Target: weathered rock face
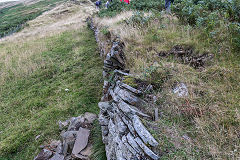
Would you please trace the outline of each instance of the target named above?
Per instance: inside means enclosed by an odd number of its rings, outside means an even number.
[[[103,96],[100,103],[98,105],[100,109],[99,117],[99,121],[101,126],[102,132],[102,139],[105,144],[107,159],[110,160],[156,160],[160,158],[150,149],[158,145],[158,143],[148,131],[142,123],[140,117],[145,118],[150,118],[149,116],[141,112],[138,107],[148,104],[142,99],[139,97],[144,93],[122,82],[124,76],[131,76],[125,69],[124,45],[119,38],[115,38],[112,42],[112,47],[109,53],[106,54],[106,52],[102,46],[98,37],[99,29],[91,23],[91,27],[95,32],[96,39],[99,44],[101,55],[106,55],[104,62],[103,73],[104,83],[103,92]]]
[[[73,117],[68,120],[64,122],[59,121],[59,128],[62,132],[61,135],[62,139],[57,141],[57,140],[52,141],[49,145],[43,146],[43,150],[36,156],[34,160],[73,160],[77,159],[88,160],[90,159],[92,145],[89,142],[90,130],[92,126],[94,121],[97,117],[98,116],[92,113],[86,112],[85,114],[78,117]],[[67,131],[65,130],[63,129],[67,129]]]

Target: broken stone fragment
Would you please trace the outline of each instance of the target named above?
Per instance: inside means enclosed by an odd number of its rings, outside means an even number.
[[[173,92],[179,96],[180,97],[188,96],[188,90],[187,86],[183,83],[181,83],[177,85],[173,90]]]
[[[84,128],[80,128],[77,134],[76,140],[72,151],[72,154],[76,156],[77,155],[84,149],[85,149],[88,143],[88,139],[90,134],[90,130]]]
[[[127,157],[126,153],[127,154],[125,146],[124,147],[123,143],[117,134],[113,137],[113,141],[116,145],[117,144],[115,149],[117,160],[126,160],[125,157],[126,155]],[[130,159],[130,156],[129,157]]]
[[[142,150],[139,146],[134,139],[134,138],[131,133],[128,133],[128,134],[126,138],[127,138],[127,142],[131,145],[129,146],[133,146],[132,147],[137,153],[141,154],[142,152]]]
[[[99,124],[102,126],[107,126],[109,123],[109,119],[108,119],[101,114],[99,116]]]
[[[64,156],[60,154],[56,153],[50,160],[64,160]]]
[[[86,112],[84,115],[84,121],[85,119],[84,123],[91,124],[93,124],[94,121],[97,117],[97,115],[92,113]]]
[[[61,144],[61,141],[57,140],[59,141],[56,140],[53,140],[50,144],[50,146],[53,150],[56,149],[59,144]]]
[[[126,136],[123,136],[122,139],[123,144],[124,144],[129,151],[134,155],[137,155],[137,153],[132,146],[131,147],[127,140]]]
[[[67,153],[71,153],[72,150],[74,145],[77,133],[77,131],[68,131],[62,134],[64,135],[62,135],[63,141],[63,153],[66,157]]]
[[[128,115],[129,118],[132,118],[132,116],[137,114],[138,115],[144,117],[150,118],[151,117],[147,115],[138,110],[137,108],[128,104],[122,100],[121,100],[119,104],[118,105],[119,109],[123,111],[124,113],[124,114]]]
[[[56,151],[56,153],[61,154],[63,153],[63,144],[61,143],[57,146]]]
[[[135,140],[137,143],[142,149],[145,153],[147,155],[153,159],[153,160],[157,160],[160,158],[152,151],[150,151],[152,150],[148,148],[142,141],[138,136],[136,139],[135,137]]]
[[[51,157],[53,153],[49,150],[48,149],[44,149],[37,155],[38,156],[33,159],[36,160],[47,160]]]
[[[141,91],[134,88],[130,86],[119,81],[118,80],[117,85],[121,86],[119,87],[122,88],[126,89],[131,92],[138,95],[141,95],[143,93]]]
[[[91,155],[92,151],[92,146],[93,145],[89,144],[88,145],[85,149],[80,152],[81,155],[89,157]]]
[[[84,118],[83,116],[78,116],[80,117],[72,117],[70,120],[70,124],[68,128],[68,131],[77,131],[82,124],[83,124],[85,119]]]
[[[133,135],[135,132],[133,125],[131,121],[126,118],[128,117],[122,116],[121,117],[123,121],[127,126],[129,130]]]
[[[110,94],[113,99],[115,102],[119,102],[121,99],[119,95],[112,90],[110,90]]]
[[[108,102],[99,102],[98,105],[102,112],[106,112],[109,108],[112,108],[111,104]]]
[[[59,129],[62,130],[68,126],[70,121],[68,120],[64,121],[65,122],[60,121],[58,122],[59,126]]]
[[[133,123],[134,129],[135,129],[137,133],[144,142],[144,143],[149,144],[154,147],[158,145],[158,143],[153,137],[147,130],[138,117],[139,116],[134,115],[136,116],[133,116]]]
[[[120,89],[117,85],[117,87],[115,87],[114,92],[116,94],[123,100],[134,106],[142,106],[146,104],[146,102],[145,102],[141,99],[138,97],[134,95],[128,91],[124,89]]]
[[[117,124],[116,124],[118,132],[121,134],[124,134],[127,129],[127,127],[119,116],[116,114],[115,117]]]
[[[114,70],[114,74],[118,74],[122,76],[129,76],[130,74],[122,71],[120,70]]]

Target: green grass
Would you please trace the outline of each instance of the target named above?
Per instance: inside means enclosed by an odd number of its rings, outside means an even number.
[[[23,27],[24,23],[35,18],[40,15],[44,12],[54,7],[57,3],[65,1],[66,0],[51,0],[45,1],[43,0],[36,3],[30,4],[31,5],[17,4],[17,5],[1,9],[0,10],[0,38],[10,34],[17,31],[21,30]]]
[[[240,128],[240,89],[239,85],[240,79],[240,71],[239,64],[240,58],[232,37],[232,33],[228,29],[228,23],[221,22],[220,26],[213,28],[218,31],[211,38],[207,33],[205,27],[196,27],[185,23],[176,17],[163,14],[153,13],[152,18],[147,19],[148,15],[140,14],[134,14],[129,18],[123,21],[122,20],[109,27],[112,33],[119,31],[116,28],[124,27],[126,33],[122,33],[126,46],[125,51],[127,62],[127,68],[137,77],[150,82],[155,86],[153,95],[157,97],[157,102],[154,107],[159,109],[160,120],[156,122],[147,121],[146,125],[151,132],[161,145],[154,151],[160,154],[161,159],[235,159],[239,158],[240,149],[239,151],[240,142],[239,138]],[[203,68],[195,69],[189,65],[182,62],[176,55],[164,56],[159,56],[159,53],[170,50],[177,45],[185,46],[191,47],[194,51],[192,55],[207,53],[213,54],[213,58],[207,61]],[[189,95],[186,97],[178,97],[173,92],[173,88],[179,83],[184,83],[188,87]],[[154,109],[152,106],[144,108],[146,112],[153,115]],[[146,19],[147,23],[143,28],[139,22],[139,18],[142,23],[142,19]],[[126,78],[125,82],[130,85],[134,85],[131,79]],[[131,33],[132,29],[138,33]],[[109,10],[109,16],[111,14],[111,10]],[[104,9],[103,13],[108,12]],[[115,20],[115,17],[110,18]]]
[[[93,154],[91,155],[91,159],[94,160],[107,160],[105,148],[105,144],[102,141],[102,137],[101,126],[99,124],[98,120],[95,120],[94,125],[92,126],[94,126],[91,133],[92,134],[91,138],[92,137],[91,141],[93,142]]]
[[[93,33],[87,29],[77,31],[65,32],[59,35],[47,38],[47,51],[41,53],[46,64],[32,73],[22,77],[10,79],[0,86],[0,146],[0,159],[23,160],[32,159],[39,151],[38,146],[52,139],[59,139],[58,120],[64,120],[70,117],[79,115],[85,112],[89,112],[98,113],[97,103],[101,94],[102,83],[101,74],[102,62],[97,51],[97,45],[95,41]],[[36,135],[42,135],[39,139],[35,140]],[[69,89],[68,93],[65,89]]]

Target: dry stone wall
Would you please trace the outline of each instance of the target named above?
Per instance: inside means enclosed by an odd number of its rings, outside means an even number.
[[[125,69],[125,63],[126,61],[124,53],[124,44],[119,37],[114,38],[111,49],[109,53],[105,50],[102,43],[99,39],[99,31],[98,27],[94,25],[90,18],[89,23],[91,27],[95,32],[96,39],[100,47],[101,55],[104,59],[103,76],[104,79],[103,96],[100,103],[98,104],[100,109],[99,117],[99,121],[101,126],[102,132],[102,139],[106,147],[107,160],[156,160],[160,158],[151,150],[158,145],[158,143],[145,127],[142,122],[140,118],[151,118],[139,110],[138,108],[147,105],[147,102],[140,98],[143,92],[134,88],[122,82],[125,75],[126,76],[130,76],[129,71]]]

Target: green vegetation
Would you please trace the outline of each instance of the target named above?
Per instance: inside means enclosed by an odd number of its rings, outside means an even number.
[[[99,14],[103,21],[107,20],[114,23],[107,26],[112,32],[121,31],[119,34],[124,40],[126,47],[125,52],[127,60],[128,69],[138,77],[155,85],[153,94],[157,99],[155,107],[157,107],[161,113],[160,120],[156,122],[152,122],[146,121],[145,124],[161,145],[155,150],[160,154],[162,159],[237,159],[240,155],[240,142],[239,138],[240,128],[240,89],[239,85],[240,77],[240,70],[239,66],[240,58],[239,54],[240,38],[239,11],[240,4],[238,0],[227,1],[207,0],[198,1],[194,0],[176,0],[172,8],[172,15],[168,15],[157,8],[163,8],[164,1],[141,1],[135,0],[129,6],[119,2],[111,8],[102,10]],[[180,97],[173,93],[173,89],[180,83],[184,83],[188,88],[188,96]],[[205,61],[200,67],[194,67],[189,61],[200,55],[205,55],[214,57]],[[113,17],[118,14],[126,15],[125,17],[117,22],[118,18]],[[124,82],[131,85],[134,82],[127,78]],[[153,112],[154,108],[146,108],[149,113]],[[180,52],[176,52],[176,46],[180,46]],[[155,3],[159,3],[152,7],[148,7]],[[133,11],[133,14],[129,14],[128,10]]]
[[[59,132],[57,122],[60,120],[65,120],[70,117],[79,115],[85,112],[89,112],[98,113],[97,103],[101,94],[101,81],[102,62],[97,51],[97,47],[93,33],[87,29],[66,32],[47,38],[35,40],[35,44],[44,41],[47,46],[45,50],[37,55],[37,53],[31,57],[33,63],[40,63],[36,57],[40,56],[45,63],[39,68],[34,70],[28,74],[24,74],[17,77],[12,74],[3,68],[0,72],[8,74],[8,78],[0,84],[0,146],[0,159],[23,160],[31,159],[40,152],[38,147],[42,144],[48,142],[53,138],[58,140]],[[35,46],[28,46],[29,42],[25,42],[23,50],[27,51],[27,45],[31,50]],[[8,49],[3,43],[2,48],[8,50],[8,53],[12,53],[11,46]],[[36,135],[41,135],[39,139],[35,140]],[[13,68],[15,63],[11,63]],[[64,90],[69,88],[69,92]],[[28,60],[26,63],[31,64]]]
[[[8,35],[14,32],[21,30],[23,26],[26,22],[35,18],[40,15],[44,12],[54,7],[57,3],[65,1],[66,0],[50,0],[46,1],[42,0],[36,3],[26,5],[22,4],[20,4],[13,6],[1,9],[0,10],[0,38]]]
[[[93,150],[93,154],[91,155],[91,159],[96,160],[107,160],[105,148],[105,143],[104,145],[102,141],[102,137],[101,126],[99,124],[98,120],[95,120],[94,125],[93,124],[94,128],[93,127],[91,135],[92,134]]]

